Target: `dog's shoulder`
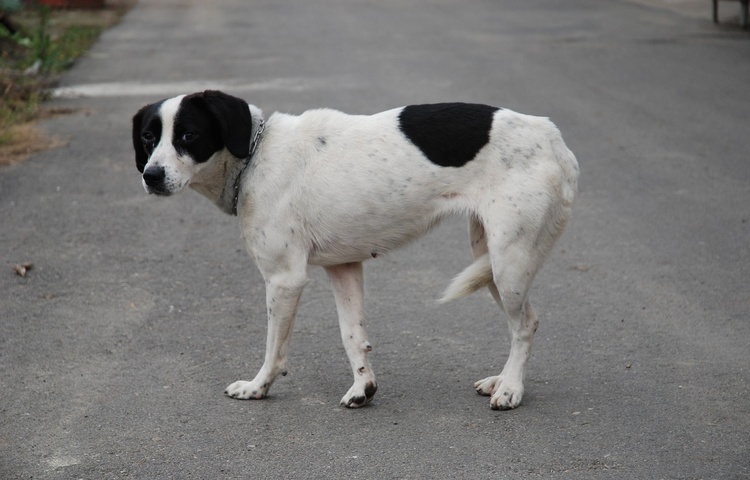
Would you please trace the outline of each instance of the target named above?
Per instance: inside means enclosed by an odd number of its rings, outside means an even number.
[[[348,115],[338,110],[326,108],[317,108],[304,111],[299,114],[293,114],[281,112],[274,112],[268,120],[268,124],[274,129],[287,131],[294,130],[296,136],[307,130],[317,130],[324,126],[335,123],[346,125],[345,119]]]
[[[269,119],[268,123],[270,128],[280,134],[283,132],[283,141],[291,145],[295,143],[317,142],[319,147],[325,145],[328,140],[349,142],[356,138],[361,142],[375,137],[378,130],[384,128],[393,132],[397,129],[397,111],[383,112],[373,115],[351,114],[331,108],[317,108],[304,111],[298,115],[276,112]]]

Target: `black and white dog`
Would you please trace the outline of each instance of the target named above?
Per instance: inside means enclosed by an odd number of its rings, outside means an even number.
[[[386,253],[425,233],[446,215],[459,214],[469,218],[470,243],[475,261],[451,282],[441,301],[458,298],[486,286],[507,316],[512,339],[509,357],[501,373],[476,382],[477,392],[490,396],[492,409],[512,409],[522,402],[526,366],[538,320],[528,298],[532,280],[568,220],[577,188],[578,164],[551,121],[485,105],[457,103],[406,106],[369,116],[345,114],[331,109],[310,110],[298,116],[276,113],[266,120],[259,108],[221,92],[209,91],[167,99],[144,107],[133,118],[133,141],[137,166],[147,193],[170,196],[188,185],[211,200],[225,213],[238,215],[247,247],[265,279],[268,326],[265,361],[253,380],[232,382],[224,393],[236,399],[263,399],[279,374],[286,374],[290,335],[309,264],[323,266],[331,280],[343,341],[355,382],[340,402],[347,407],[362,407],[372,400],[378,386],[367,356],[372,349],[365,329],[363,299],[363,261]]]

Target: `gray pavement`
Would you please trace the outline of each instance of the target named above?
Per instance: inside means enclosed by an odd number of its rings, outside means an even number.
[[[79,111],[43,122],[45,130],[70,140],[66,147],[38,154],[25,163],[0,170],[0,479],[237,478],[522,478],[727,479],[750,478],[750,36],[736,27],[737,2],[722,2],[723,24],[712,25],[708,1],[390,0],[376,1],[308,0],[304,2],[151,0],[140,2],[119,25],[106,33],[90,54],[61,80],[67,96],[52,103]],[[289,375],[278,380],[266,401],[240,402],[221,395],[227,383],[253,375],[262,361],[265,330],[263,283],[243,248],[236,222],[193,192],[171,199],[150,198],[142,190],[130,148],[130,116],[146,102],[188,90],[218,87],[265,109],[295,112],[324,105],[356,113],[376,112],[404,104],[446,100],[484,102],[553,118],[581,164],[580,195],[571,225],[536,281],[533,297],[540,319],[522,407],[510,412],[490,411],[488,399],[474,394],[472,382],[500,369],[510,344],[504,320],[484,293],[437,308],[433,300],[470,259],[464,221],[449,221],[411,247],[367,264],[368,321],[380,391],[369,408],[348,411],[337,404],[351,381],[325,276],[313,270],[293,335]],[[35,264],[25,279],[15,275],[9,266],[26,260]]]

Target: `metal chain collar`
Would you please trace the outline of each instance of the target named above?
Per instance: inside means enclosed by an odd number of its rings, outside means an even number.
[[[256,150],[260,140],[261,135],[265,128],[265,123],[262,119],[259,124],[253,140],[251,146],[248,156],[243,159],[243,166],[236,179],[234,185],[234,193],[233,200],[232,215],[237,215],[237,211],[241,179],[243,174],[250,162]]]

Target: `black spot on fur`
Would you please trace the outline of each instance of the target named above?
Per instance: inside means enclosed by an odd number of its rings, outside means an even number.
[[[459,103],[444,103],[440,104],[413,105],[404,107],[399,116],[400,130],[432,162],[443,167],[460,167],[471,161],[488,142],[494,114],[499,108],[487,105]]]
[[[371,382],[370,382],[366,384],[365,389],[365,396],[367,397],[368,401],[372,399],[374,396],[377,390],[377,385]]]
[[[350,399],[346,404],[347,407],[358,406],[360,406],[364,404],[366,400],[366,396],[358,396]]]

